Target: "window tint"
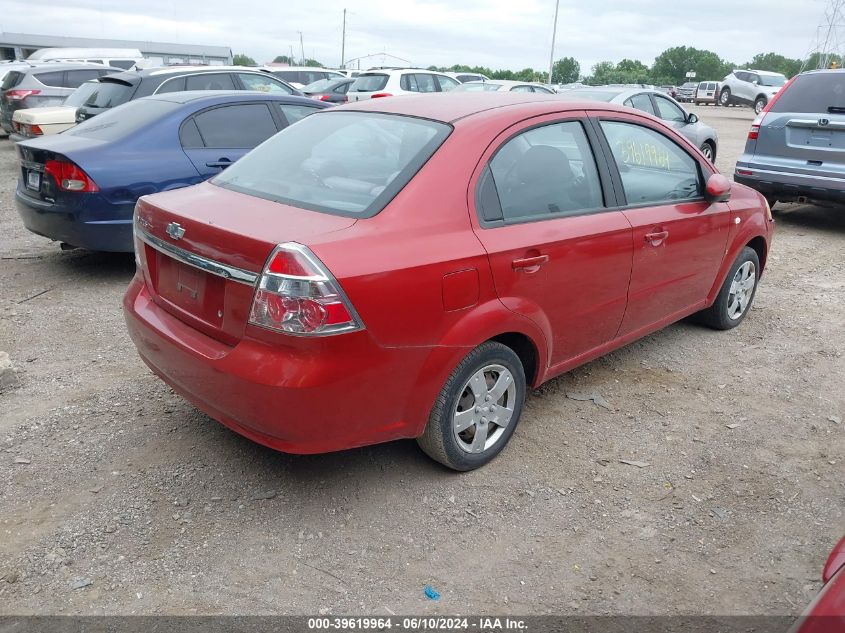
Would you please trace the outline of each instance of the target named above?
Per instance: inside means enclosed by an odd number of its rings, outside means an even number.
[[[205,147],[204,146],[203,140],[200,134],[194,118],[190,118],[184,122],[180,128],[180,143],[184,149],[193,149]]]
[[[572,214],[600,208],[604,205],[600,182],[594,157],[581,123],[572,121],[547,125],[529,130],[507,141],[497,152],[489,164],[499,198],[505,222]]]
[[[25,76],[25,73],[16,71],[9,71],[5,76],[3,80],[2,85],[0,85],[0,90],[7,90],[12,88],[17,85],[22,81]]]
[[[648,203],[669,202],[699,197],[701,192],[698,162],[668,138],[653,130],[642,126],[614,121],[601,121],[601,126],[606,136],[619,170],[628,204],[633,205]]]
[[[449,134],[450,127],[446,124],[403,116],[364,112],[329,111],[303,120],[283,130],[267,142],[248,154],[213,180],[215,184],[251,195],[300,207],[338,215],[369,217],[381,210],[405,185]]]
[[[99,78],[102,74],[100,70],[92,69],[90,70],[71,70],[66,72],[66,78],[65,83],[67,87],[77,88],[87,81]]]
[[[840,114],[845,112],[845,72],[837,71],[833,72],[809,73],[797,76],[790,86],[780,93],[778,98],[772,105],[770,111],[774,113],[783,112],[820,114],[825,113],[833,113]]]
[[[752,82],[757,82],[759,85],[760,79],[759,75],[753,73],[749,73],[748,76],[748,81],[754,83]]]
[[[292,124],[317,111],[317,108],[308,106],[287,104],[278,104],[288,124]]]
[[[400,77],[400,88],[407,91],[418,91],[415,75],[411,74],[405,74]]]
[[[533,92],[532,88],[530,86],[524,85],[518,85],[520,86],[515,86],[510,89],[510,91],[515,92]]]
[[[64,73],[60,71],[56,71],[52,72],[33,73],[37,80],[46,86],[57,87],[62,87],[64,79]]]
[[[462,75],[457,75],[457,79],[462,83],[472,81],[483,81],[484,79],[481,75],[464,74],[460,74]]]
[[[647,94],[638,94],[626,100],[624,105],[643,111],[650,114],[654,115],[655,113],[651,100]]]
[[[276,71],[273,71],[273,74],[283,80],[289,82],[302,83],[299,79],[299,71],[280,70]]]
[[[447,76],[437,76],[437,80],[440,85],[441,91],[449,91],[460,85],[460,82]]]
[[[160,85],[155,91],[156,94],[185,91],[186,79],[183,77],[179,78],[175,78],[167,80]]]
[[[200,113],[195,116],[196,123],[202,136],[206,147],[223,149],[228,148],[253,148],[277,132],[276,126],[268,107],[264,104],[243,104],[219,107]]]
[[[331,91],[337,94],[346,94],[350,87],[352,82],[348,81],[343,81],[335,86],[335,88]]]
[[[655,95],[654,99],[657,105],[658,114],[659,118],[667,121],[685,123],[686,121],[686,116],[683,110],[675,104],[666,98]]]
[[[783,86],[786,82],[786,77],[782,75],[762,75],[758,76],[760,84],[764,86],[778,87]]]
[[[350,92],[370,92],[382,90],[386,85],[389,77],[385,74],[360,74],[350,88]]]
[[[246,90],[254,90],[271,93],[280,94],[292,94],[292,90],[280,82],[271,77],[253,73],[240,73],[238,75]]]
[[[203,73],[201,74],[193,75],[186,77],[186,90],[232,90],[236,89],[231,73]]]
[[[101,81],[94,81],[82,85],[66,99],[64,104],[77,107],[110,108],[124,103],[129,100],[135,88],[121,82]]]

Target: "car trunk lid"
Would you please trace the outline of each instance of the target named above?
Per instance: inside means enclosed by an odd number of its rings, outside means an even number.
[[[271,252],[280,243],[295,241],[306,244],[324,234],[345,229],[355,224],[356,219],[310,211],[228,190],[206,182],[194,187],[141,198],[136,208],[136,251],[146,284],[153,299],[161,308],[205,334],[232,346],[243,337],[253,297],[255,285]]]

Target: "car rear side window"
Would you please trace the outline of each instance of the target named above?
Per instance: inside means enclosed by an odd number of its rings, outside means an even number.
[[[385,74],[363,74],[358,76],[350,88],[350,92],[374,92],[384,89],[388,81],[389,76]]]
[[[775,113],[785,113],[783,112],[820,114],[826,113],[845,114],[845,71],[800,74],[779,96],[770,107],[770,112]]]
[[[650,98],[647,94],[638,94],[626,100],[624,105],[643,111],[649,114],[655,115],[655,111]]]
[[[7,90],[12,88],[19,84],[23,79],[25,77],[25,73],[16,71],[11,71],[6,74],[3,80],[2,85],[0,85],[0,90]]]
[[[436,79],[440,86],[441,91],[450,91],[459,85],[460,85],[460,82],[447,76],[441,76],[437,75]]]
[[[603,194],[594,156],[581,122],[567,121],[533,128],[510,139],[497,151],[489,165],[501,206],[502,220],[507,223],[579,214],[604,207]]]
[[[66,87],[77,88],[86,82],[100,77],[102,73],[96,69],[85,69],[83,70],[71,70],[66,72],[66,76],[65,83]]]
[[[269,141],[248,154],[213,180],[214,184],[250,195],[307,209],[350,217],[370,217],[376,214],[401,190],[438,148],[452,129],[446,124],[407,116],[365,112],[326,111],[306,118],[283,130]]]
[[[280,81],[272,77],[255,73],[239,73],[238,76],[246,90],[252,90],[269,93],[284,94],[293,94],[293,91]]]
[[[155,90],[155,94],[185,91],[186,77],[177,77],[165,81]]]
[[[195,119],[191,117],[182,124],[179,131],[180,143],[184,149],[196,149],[205,147],[202,137],[199,132]]]
[[[58,71],[54,71],[52,72],[47,72],[33,73],[34,77],[41,83],[46,86],[53,87],[63,87],[64,77],[64,72]]]
[[[269,109],[265,103],[243,104],[217,107],[195,115],[195,120],[206,147],[223,149],[227,148],[240,149],[248,149],[256,146],[274,134],[278,131]]]
[[[202,74],[193,75],[186,77],[186,90],[235,90],[236,88],[232,75],[229,73],[200,73]]]
[[[701,194],[701,179],[697,161],[679,146],[662,134],[649,128],[631,123],[603,120],[601,125],[610,147],[620,174],[628,205],[641,205],[651,203],[676,203],[681,200],[699,198]]]

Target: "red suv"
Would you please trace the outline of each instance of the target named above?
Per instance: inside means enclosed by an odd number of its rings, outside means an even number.
[[[527,389],[689,315],[721,330],[737,326],[747,314],[769,251],[773,225],[764,197],[750,189],[729,183],[687,140],[647,114],[610,105],[559,101],[554,96],[463,93],[374,100],[319,112],[285,129],[206,184],[140,198],[134,215],[138,271],[123,300],[129,330],[143,360],[179,393],[214,418],[256,442],[290,453],[317,453],[412,437],[431,457],[456,470],[471,470],[489,461],[506,445],[520,418]]]

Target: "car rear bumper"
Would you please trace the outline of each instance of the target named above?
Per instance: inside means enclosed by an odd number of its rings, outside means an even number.
[[[744,166],[741,162],[736,165],[734,180],[760,192],[768,198],[784,202],[805,201],[845,202],[845,179],[765,169],[761,169],[755,166]]]
[[[140,275],[134,277],[122,301],[127,327],[141,357],[151,370],[193,405],[232,430],[260,444],[288,453],[323,453],[416,436],[420,420],[408,420],[404,414],[417,377],[431,350],[425,347],[391,348],[378,346],[366,331],[316,339],[291,339],[290,344],[273,344],[247,337],[231,347],[192,328],[156,304]],[[428,410],[420,413],[427,418]]]
[[[123,205],[114,207],[113,217],[93,220],[85,220],[81,218],[82,209],[70,209],[47,203],[41,202],[21,193],[19,183],[15,198],[18,212],[22,219],[25,227],[32,232],[47,238],[77,247],[96,251],[117,252],[132,252],[134,248],[132,233],[132,211],[135,205]]]

